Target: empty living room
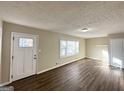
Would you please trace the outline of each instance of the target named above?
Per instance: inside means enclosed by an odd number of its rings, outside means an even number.
[[[74,91],[124,91],[124,1],[0,1],[0,92],[11,91]]]

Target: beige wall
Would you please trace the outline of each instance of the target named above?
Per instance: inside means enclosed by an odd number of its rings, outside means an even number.
[[[86,57],[100,60],[107,62],[108,62],[108,47],[109,41],[107,37],[103,37],[99,38],[96,38],[86,39]]]
[[[10,48],[11,42],[10,44],[11,39],[10,41],[11,36],[11,32],[16,32],[27,33],[37,35],[39,35],[39,49],[42,51],[39,53],[38,68],[38,72],[52,67],[56,66],[56,63],[61,64],[63,63],[72,61],[86,57],[85,56],[85,40],[81,38],[71,36],[63,34],[56,33],[52,32],[44,31],[42,30],[29,27],[22,26],[18,25],[5,22],[3,24],[3,37],[2,54],[2,82],[8,82],[9,80],[10,58],[10,50],[11,46]],[[78,40],[79,40],[80,44],[80,53],[78,55],[65,58],[60,59],[59,56],[59,40],[61,39]]]

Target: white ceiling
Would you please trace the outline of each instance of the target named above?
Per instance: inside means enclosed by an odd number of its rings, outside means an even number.
[[[0,5],[0,17],[2,20],[18,24],[39,28],[50,31],[58,32],[86,38],[99,37],[107,36],[109,34],[115,33],[124,32],[124,2],[122,1],[114,2],[110,1],[104,2],[98,1],[100,2],[90,1],[79,1],[81,2],[75,1],[66,1],[60,2],[56,1],[54,2],[46,1],[48,2],[43,1],[35,2],[25,2],[27,1],[19,2],[2,2],[1,0]],[[85,32],[85,33],[78,31],[83,28],[88,28],[90,29],[89,32]]]

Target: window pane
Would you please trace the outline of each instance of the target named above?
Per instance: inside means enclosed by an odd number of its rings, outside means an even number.
[[[60,52],[60,56],[66,56],[66,49],[61,49]]]
[[[66,48],[66,41],[62,40],[61,40],[60,44],[60,48]]]
[[[77,41],[69,41],[61,40],[60,43],[60,56],[68,56],[77,55],[75,54],[79,53],[79,42]]]
[[[60,56],[66,56],[66,48],[67,46],[66,41],[62,40],[60,42]]]
[[[79,42],[77,40],[76,45],[76,53],[79,53]]]
[[[26,47],[33,47],[33,39],[25,38],[19,38],[19,47],[25,48]]]
[[[73,41],[67,41],[67,55],[74,55],[75,53],[75,42]]]

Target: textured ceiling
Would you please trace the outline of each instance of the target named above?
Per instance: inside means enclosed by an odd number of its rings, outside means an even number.
[[[84,1],[79,2],[77,1],[70,1],[56,2],[58,1],[52,2],[48,2],[43,1],[35,2],[27,2],[25,1],[21,2],[17,1],[19,2],[12,1],[14,2],[2,2],[1,0],[0,5],[0,19],[10,22],[27,26],[35,27],[36,28],[40,28],[45,30],[63,33],[86,38],[98,37],[102,37],[107,35],[110,34],[115,33],[124,32],[124,3],[123,1],[111,2],[113,1],[106,2]],[[89,32],[85,32],[85,33],[78,31],[83,28],[88,28],[90,29]]]

